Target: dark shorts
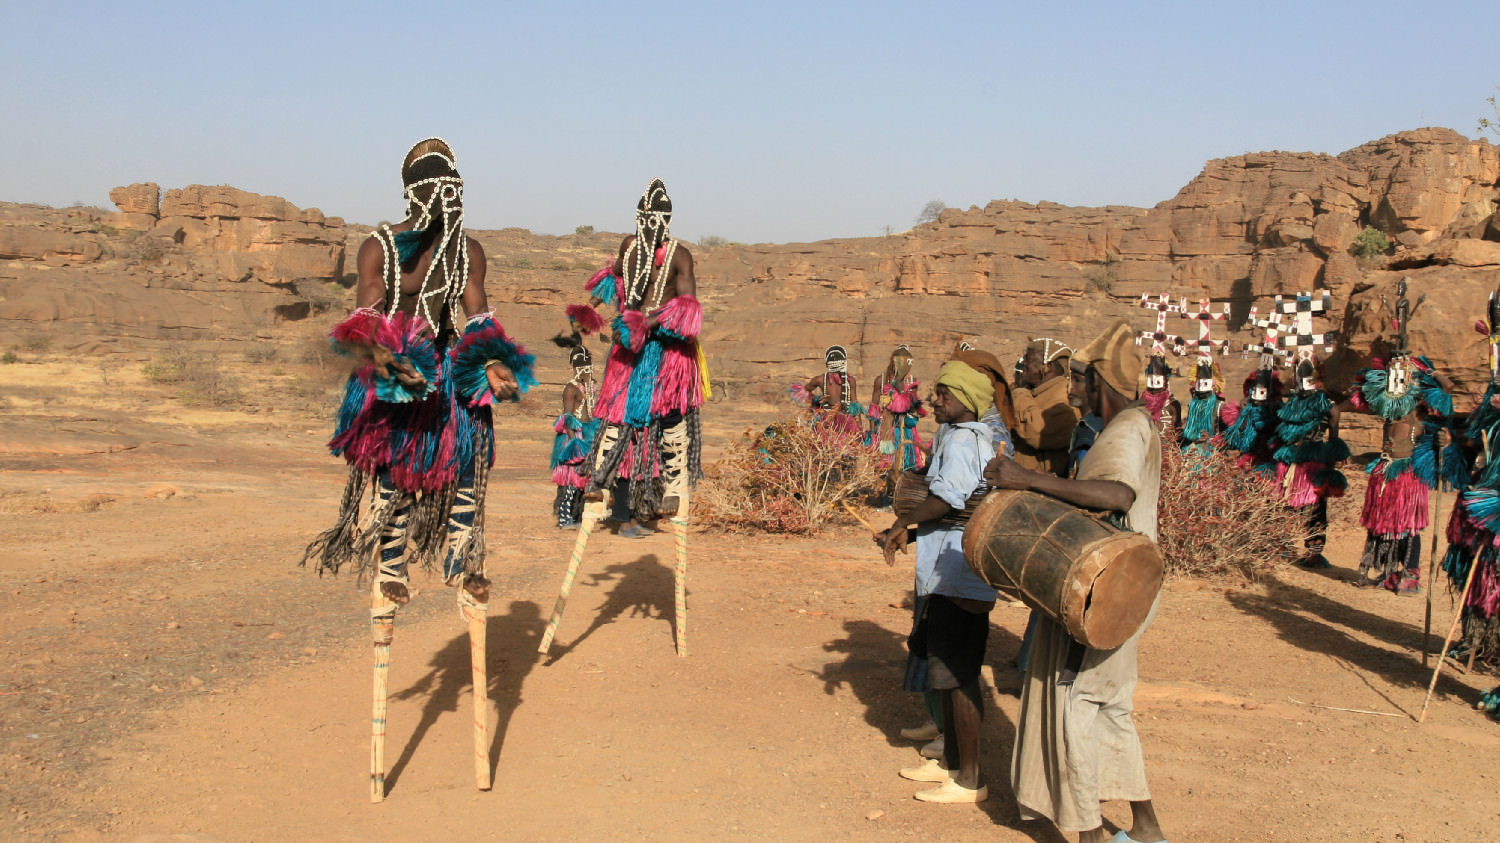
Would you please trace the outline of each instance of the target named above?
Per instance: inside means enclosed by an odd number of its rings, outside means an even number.
[[[985,655],[990,628],[988,613],[971,613],[943,595],[928,595],[921,602],[912,633],[908,640],[908,647],[913,659],[925,659],[927,663],[925,689],[938,690],[954,689],[978,680]]]

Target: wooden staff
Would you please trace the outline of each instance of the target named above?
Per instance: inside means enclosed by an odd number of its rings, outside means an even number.
[[[686,544],[687,520],[685,514],[670,518],[674,530],[676,561],[674,576],[675,614],[674,636],[678,657],[688,656],[687,643],[687,615],[686,592],[687,556]]]
[[[388,671],[394,624],[395,604],[386,598],[378,582],[373,585],[371,621],[374,649],[374,666],[370,785],[372,802],[382,802],[385,795],[385,777],[384,750],[388,693]]]
[[[1436,481],[1433,493],[1432,535],[1425,611],[1422,658],[1424,671],[1427,667],[1430,648],[1430,638],[1433,603],[1433,588],[1436,581],[1437,563],[1437,550],[1439,535],[1439,520],[1442,477],[1442,448],[1436,450]],[[1455,507],[1457,501],[1455,496]]]
[[[549,650],[579,568],[590,535],[598,521],[602,520],[605,514],[606,502],[602,500],[585,504],[581,525],[559,593],[557,600],[537,652],[546,655]]]
[[[1446,659],[1447,650],[1461,622],[1463,609],[1466,604],[1478,565],[1482,546],[1476,549],[1470,560],[1470,566],[1453,621],[1443,643],[1417,723],[1423,723],[1441,671]]]
[[[841,505],[862,525],[873,533],[877,535],[884,531],[879,530],[872,525],[864,518],[846,501],[840,501]]]
[[[491,790],[491,774],[488,756],[487,719],[488,697],[486,651],[487,617],[488,604],[466,601],[460,604],[468,626],[471,655],[471,668],[474,703],[474,765],[477,788],[482,791]]]

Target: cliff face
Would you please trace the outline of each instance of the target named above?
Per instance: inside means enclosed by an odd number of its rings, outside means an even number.
[[[1087,341],[1112,318],[1126,317],[1140,330],[1155,328],[1155,314],[1139,308],[1142,294],[1229,306],[1230,318],[1213,329],[1239,345],[1256,337],[1241,328],[1252,305],[1264,315],[1276,295],[1328,289],[1334,313],[1317,327],[1342,330],[1348,347],[1330,361],[1330,383],[1380,349],[1390,330],[1381,302],[1401,276],[1408,278],[1414,303],[1411,342],[1468,386],[1481,382],[1486,372],[1481,339],[1468,328],[1500,281],[1500,148],[1442,129],[1421,129],[1377,140],[1338,155],[1268,152],[1214,160],[1173,198],[1153,208],[1082,208],[1006,201],[943,213],[937,221],[898,235],[803,244],[693,247],[706,321],[704,341],[716,381],[732,396],[779,393],[785,383],[821,370],[822,349],[835,342],[848,346],[863,391],[898,341],[912,346],[925,381],[961,337],[1012,360],[1030,336],[1049,335],[1075,344]],[[102,340],[273,336],[289,319],[329,322],[352,303],[353,253],[368,230],[286,202],[229,188],[193,186],[165,193],[146,183],[113,191],[119,212],[0,204],[0,321],[15,335],[43,331]],[[565,360],[544,341],[562,328],[561,305],[581,298],[581,284],[617,248],[620,234],[545,236],[511,229],[470,232],[487,250],[489,296],[511,332],[534,346],[544,381],[562,381]],[[1379,230],[1393,243],[1390,253],[1357,259],[1350,249],[1366,225]],[[1166,330],[1193,340],[1197,325],[1172,316]],[[1232,375],[1254,363],[1234,354],[1226,363]]]

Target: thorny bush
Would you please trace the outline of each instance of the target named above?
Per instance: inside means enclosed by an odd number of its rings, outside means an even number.
[[[804,413],[779,420],[760,432],[747,430],[707,472],[694,501],[698,516],[705,523],[728,529],[747,528],[769,532],[814,534],[837,515],[843,502],[853,501],[879,487],[882,481],[878,465],[880,455],[864,445],[864,434],[857,425],[833,415],[812,416]]]
[[[1285,559],[1300,556],[1308,532],[1303,512],[1285,507],[1274,479],[1237,466],[1235,456],[1217,448],[1205,454],[1164,447],[1158,522],[1159,544],[1169,577],[1187,576],[1207,578],[1236,577],[1255,582]]]

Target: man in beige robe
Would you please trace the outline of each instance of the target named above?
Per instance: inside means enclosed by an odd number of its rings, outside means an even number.
[[[1157,611],[1154,603],[1144,624],[1123,646],[1110,650],[1096,650],[1075,642],[1061,625],[1044,617],[1037,631],[1026,675],[1012,763],[1012,784],[1023,819],[1051,819],[1061,831],[1079,832],[1079,843],[1106,842],[1100,806],[1103,800],[1127,800],[1132,806],[1132,826],[1113,837],[1116,843],[1165,841],[1150,798],[1140,743],[1131,718],[1137,675],[1137,643]],[[1124,525],[1155,540],[1161,464],[1160,442],[1147,412],[1137,399],[1137,378],[1142,366],[1128,323],[1122,320],[1072,357],[1072,399],[1077,406],[1102,418],[1106,424],[1072,480],[1023,468],[1011,461],[993,460],[985,471],[991,487],[1030,490],[1063,500],[1082,508],[1124,515]]]

